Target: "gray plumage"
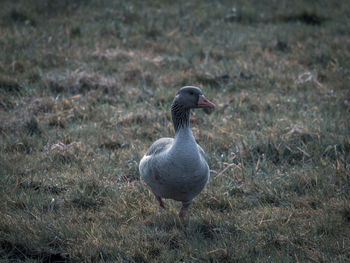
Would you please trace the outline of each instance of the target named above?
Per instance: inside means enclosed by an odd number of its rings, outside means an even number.
[[[156,196],[162,207],[163,205],[161,198],[169,198],[177,201],[181,201],[183,205],[179,215],[182,216],[194,197],[198,195],[203,189],[207,183],[209,178],[209,169],[203,149],[197,144],[190,128],[190,124],[189,117],[191,108],[213,108],[214,104],[206,100],[199,88],[189,86],[179,90],[172,104],[171,111],[175,132],[175,138],[162,138],[153,143],[141,160],[139,165],[139,169],[141,177],[151,189]]]

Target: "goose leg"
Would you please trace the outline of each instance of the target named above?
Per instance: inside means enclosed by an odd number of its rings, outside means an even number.
[[[163,201],[160,196],[156,195],[155,195],[158,202],[160,206],[160,207],[165,208]]]
[[[179,213],[179,218],[182,219],[183,219],[186,212],[188,208],[192,201],[188,201],[186,202],[182,202],[182,206]]]

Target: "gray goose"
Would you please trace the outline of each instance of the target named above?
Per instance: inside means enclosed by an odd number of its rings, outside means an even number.
[[[182,206],[179,213],[179,217],[183,218],[184,214],[194,198],[201,192],[208,182],[209,176],[209,168],[205,158],[205,154],[202,148],[197,144],[190,128],[190,109],[199,108],[215,108],[214,104],[206,99],[199,88],[191,86],[187,86],[180,89],[177,93],[171,106],[171,114],[175,132],[175,138],[161,138],[154,142],[140,161],[139,170],[141,177],[151,189],[155,196],[161,207],[164,208],[164,204],[162,198],[167,198],[182,202]]]

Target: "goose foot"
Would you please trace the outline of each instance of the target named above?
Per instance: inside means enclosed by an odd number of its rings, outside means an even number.
[[[187,208],[182,207],[180,210],[179,215],[178,215],[180,219],[183,219],[185,214],[187,210]]]
[[[188,209],[188,208],[192,201],[187,201],[189,202],[184,202],[183,201],[182,206],[180,210],[179,215],[178,215],[180,219],[183,219],[185,214]]]
[[[155,195],[158,202],[160,206],[160,207],[165,208],[163,201],[160,196],[156,195]]]

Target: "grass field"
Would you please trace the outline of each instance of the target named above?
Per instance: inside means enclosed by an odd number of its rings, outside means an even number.
[[[307,262],[350,262],[350,6],[348,1],[242,1],[96,1],[2,0],[0,13],[0,262]],[[181,204],[166,199],[166,210],[159,207],[153,195],[139,177],[138,162],[152,142],[161,137],[174,136],[169,107],[177,90],[184,85],[198,86],[217,107],[213,112],[192,111],[192,130],[198,142],[206,152],[211,170],[211,178],[205,190],[194,200],[185,219],[181,221],[176,217]]]

